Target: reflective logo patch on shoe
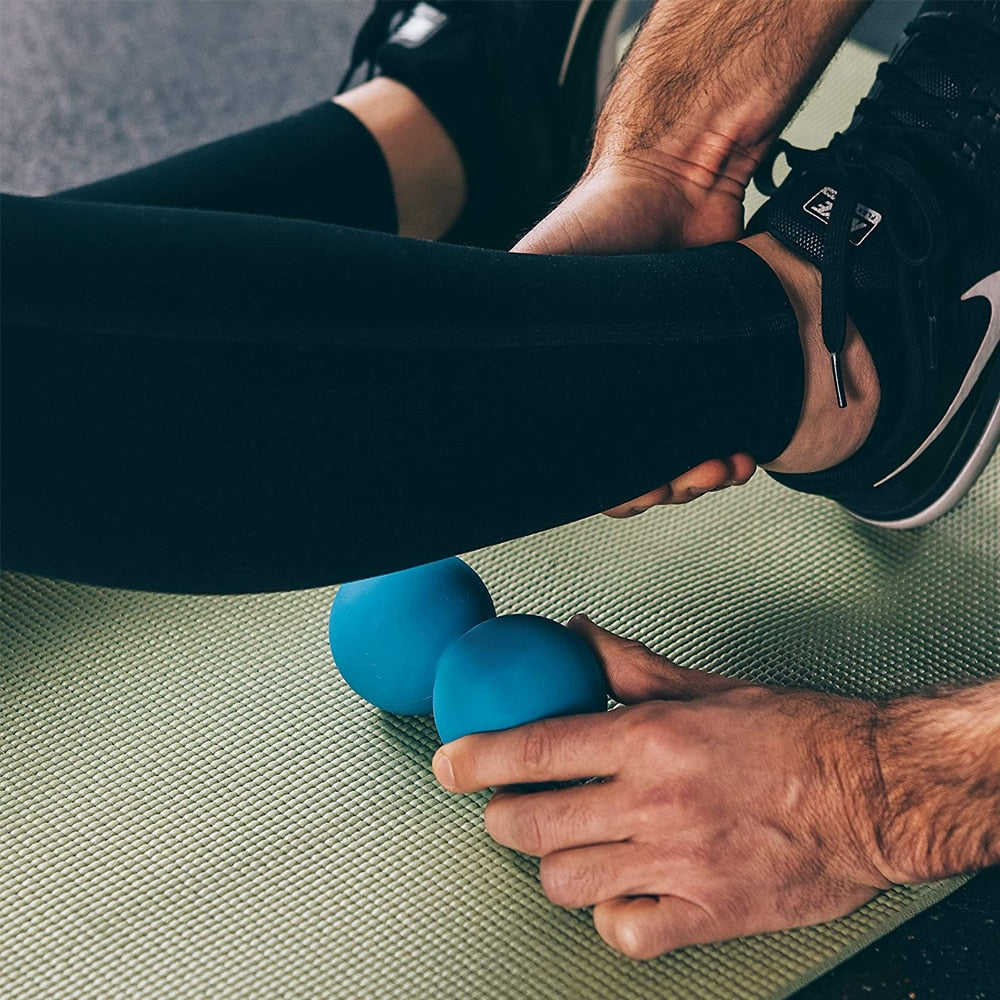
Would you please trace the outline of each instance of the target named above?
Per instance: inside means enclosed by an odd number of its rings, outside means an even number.
[[[854,246],[859,246],[882,220],[882,214],[862,204],[858,203],[855,208],[849,239]],[[830,216],[837,194],[837,190],[827,186],[818,192],[803,205],[804,211],[828,225]]]
[[[407,48],[415,48],[424,43],[435,34],[447,22],[448,18],[446,14],[426,3],[418,3],[409,15],[387,40],[387,44],[397,44]]]
[[[962,301],[981,296],[988,299],[991,309],[990,318],[981,344],[971,362],[956,395],[939,423],[910,457],[898,467],[873,485],[877,487],[889,481],[913,463],[940,435],[969,396],[977,381],[1000,343],[1000,271],[995,271],[978,282],[961,296]]]

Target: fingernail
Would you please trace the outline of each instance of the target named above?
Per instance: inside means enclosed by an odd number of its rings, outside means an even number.
[[[578,624],[589,624],[590,620],[586,614],[582,613],[575,613],[570,619],[568,623],[569,625]]]
[[[432,768],[439,783],[449,790],[454,790],[455,786],[455,779],[452,764],[448,756],[440,750],[435,754],[432,763]]]

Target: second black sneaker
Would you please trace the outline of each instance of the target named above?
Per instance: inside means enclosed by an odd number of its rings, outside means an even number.
[[[349,69],[340,88],[343,92],[361,66],[367,63],[369,78],[377,72],[405,84],[429,107],[453,140],[462,159],[468,182],[467,207],[454,230],[445,237],[451,241],[508,249],[520,235],[538,221],[575,180],[585,164],[598,101],[615,63],[613,49],[629,0],[437,0],[417,3],[379,0],[356,38]]]
[[[793,171],[778,190],[769,179],[774,156],[763,165],[756,182],[771,198],[752,221],[751,231],[766,231],[819,268],[822,278],[822,329],[830,359],[831,392],[846,406],[840,356],[849,314],[873,357],[883,397],[875,425],[865,445],[846,462],[816,475],[771,474],[791,488],[831,497],[865,522],[904,529],[925,524],[952,508],[977,480],[1000,437],[1000,3],[925,3],[888,61],[880,66],[875,86],[857,108],[850,127],[822,150],[806,151],[779,142],[773,155],[784,152]]]

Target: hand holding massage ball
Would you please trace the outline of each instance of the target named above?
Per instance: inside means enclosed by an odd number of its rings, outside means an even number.
[[[470,733],[503,730],[545,718],[607,711],[606,679],[596,657],[582,638],[559,623],[536,615],[518,614],[497,617],[477,625],[449,646],[439,661],[433,696],[434,720],[442,742],[446,743]]]
[[[395,714],[424,714],[433,709],[439,735],[445,743],[472,732],[499,730],[554,716],[607,710],[605,679],[597,659],[582,638],[554,621],[533,615],[496,616],[489,593],[477,574],[458,558],[452,558],[400,572],[342,585],[331,607],[329,627],[330,645],[337,666],[347,683],[369,703]]]

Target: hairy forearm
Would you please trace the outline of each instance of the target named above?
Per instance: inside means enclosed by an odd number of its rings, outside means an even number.
[[[745,186],[762,156],[810,88],[870,0],[657,0],[624,60],[596,128],[591,168],[616,158],[631,157],[654,163],[664,158],[674,170],[679,161],[690,169],[694,181],[709,184],[715,177]]]
[[[876,740],[883,787],[881,816],[878,824],[881,850],[891,865],[893,881],[927,881],[1000,863],[1000,679],[957,690],[944,689],[889,701],[881,711]]]

